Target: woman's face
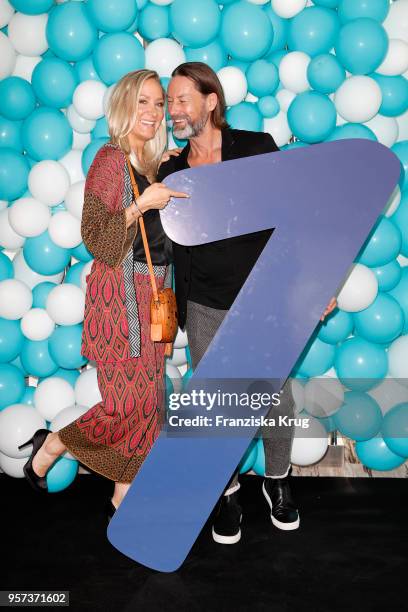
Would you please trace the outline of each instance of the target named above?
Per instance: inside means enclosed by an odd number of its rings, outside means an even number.
[[[158,82],[155,79],[151,78],[144,82],[140,95],[138,107],[136,121],[131,133],[138,140],[148,141],[154,137],[164,117],[165,101],[162,89]]]

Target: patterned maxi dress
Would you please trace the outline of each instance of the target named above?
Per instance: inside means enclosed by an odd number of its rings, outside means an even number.
[[[103,399],[73,422],[59,431],[59,437],[77,459],[92,470],[114,481],[131,483],[160,432],[164,416],[164,344],[150,341],[150,310],[151,288],[147,265],[141,262],[134,262],[132,246],[138,229],[135,224],[126,229],[125,208],[131,204],[133,197],[130,178],[124,154],[118,146],[107,143],[98,152],[87,176],[81,229],[84,243],[95,258],[87,282],[82,347],[82,355],[96,362],[98,385]],[[171,265],[153,266],[158,287],[171,286]]]

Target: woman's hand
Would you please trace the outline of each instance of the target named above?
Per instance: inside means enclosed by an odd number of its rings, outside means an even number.
[[[333,297],[330,301],[323,314],[320,320],[323,321],[324,321],[325,317],[333,311],[337,306],[337,301],[335,297]]]
[[[188,194],[171,190],[167,186],[162,183],[154,183],[147,188],[146,188],[142,195],[137,198],[137,205],[142,214],[150,209],[163,209],[168,203],[171,197],[182,198],[189,198]]]
[[[163,153],[161,160],[160,165],[165,162],[166,162],[173,156],[178,157],[183,149],[180,147],[178,148],[172,149],[167,151]]]

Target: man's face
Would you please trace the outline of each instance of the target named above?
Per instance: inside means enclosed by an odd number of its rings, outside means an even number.
[[[168,110],[170,116],[173,122],[173,132],[176,138],[182,140],[191,138],[199,135],[204,128],[208,120],[210,113],[208,106],[207,96],[202,95],[196,88],[194,82],[188,78],[183,76],[176,76],[170,81],[167,94]]]

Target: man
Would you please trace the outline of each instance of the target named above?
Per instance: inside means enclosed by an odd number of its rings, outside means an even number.
[[[273,230],[267,230],[192,247],[187,247],[173,243],[175,270],[175,284],[179,315],[179,326],[186,329],[191,353],[193,369],[198,364],[271,235]],[[270,134],[230,129],[225,119],[225,99],[221,84],[215,72],[203,62],[188,62],[175,69],[168,87],[168,111],[173,122],[173,132],[176,138],[190,141],[178,156],[173,156],[161,166],[158,178],[159,182],[173,172],[205,164],[210,164],[279,150]],[[271,431],[262,431],[266,466],[262,490],[271,510],[271,520],[276,527],[286,530],[296,529],[299,525],[299,514],[292,498],[289,483],[290,459],[294,428],[287,428],[284,435],[276,428]],[[242,517],[242,510],[238,501],[238,490],[240,486],[236,471],[219,503],[212,532],[214,540],[219,543],[230,544],[238,542],[241,536],[240,524]],[[282,389],[280,406],[271,409],[271,416],[287,415],[292,418],[294,404],[289,384]]]

